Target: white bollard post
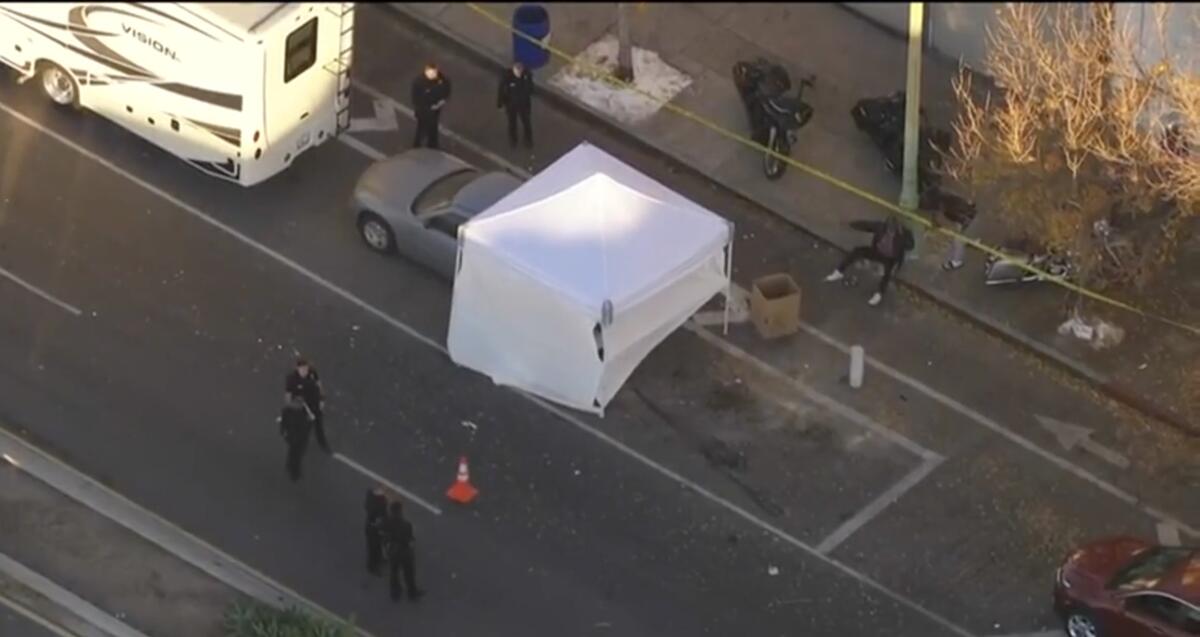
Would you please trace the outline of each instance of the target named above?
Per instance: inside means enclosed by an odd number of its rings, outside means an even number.
[[[857,389],[861,387],[863,382],[865,353],[863,347],[858,345],[855,345],[850,348],[850,360],[849,383],[851,387]]]

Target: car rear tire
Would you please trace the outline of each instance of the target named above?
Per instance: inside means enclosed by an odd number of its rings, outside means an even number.
[[[79,87],[75,79],[62,67],[52,62],[44,62],[41,66],[39,78],[43,92],[53,103],[61,107],[73,107],[79,104]]]
[[[1067,616],[1065,622],[1064,627],[1069,637],[1103,637],[1092,615],[1084,610],[1072,610]]]
[[[394,254],[396,246],[394,234],[389,224],[377,214],[367,211],[359,213],[358,226],[360,235],[368,247],[379,254]]]

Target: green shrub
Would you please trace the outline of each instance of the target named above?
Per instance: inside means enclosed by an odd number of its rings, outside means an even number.
[[[281,610],[255,602],[248,605],[236,603],[227,610],[225,616],[225,634],[229,637],[351,637],[355,634],[351,625],[340,621],[333,621],[317,617],[298,609],[292,608]]]

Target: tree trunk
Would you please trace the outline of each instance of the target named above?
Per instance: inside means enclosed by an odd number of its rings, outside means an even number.
[[[617,5],[617,25],[619,46],[618,55],[618,66],[615,74],[620,79],[627,82],[632,82],[634,78],[632,55],[632,46],[630,32],[630,24],[629,15],[630,3],[619,3]]]

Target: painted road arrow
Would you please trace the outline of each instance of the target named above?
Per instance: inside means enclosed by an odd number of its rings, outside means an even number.
[[[383,131],[398,130],[398,124],[395,111],[387,102],[375,99],[374,104],[375,118],[352,118],[349,125],[349,132]]]
[[[1062,446],[1069,451],[1077,446],[1105,461],[1123,469],[1129,467],[1129,460],[1122,455],[1095,442],[1091,437],[1093,430],[1040,415],[1034,415],[1041,426],[1054,435]]]

